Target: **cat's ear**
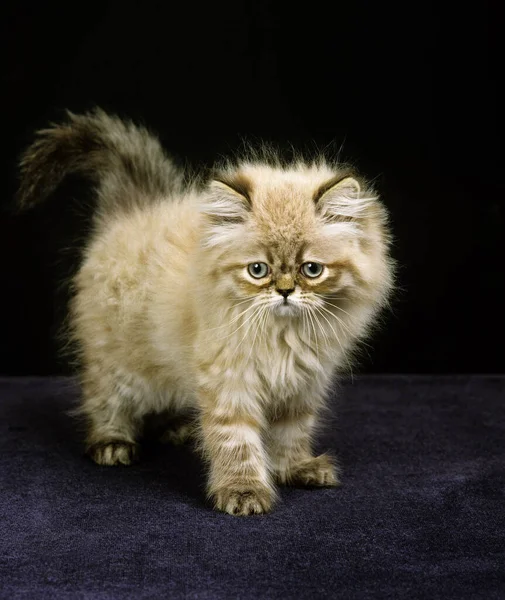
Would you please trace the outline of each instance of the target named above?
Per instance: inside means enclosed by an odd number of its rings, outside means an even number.
[[[316,192],[314,196],[314,200],[318,213],[326,220],[337,220],[342,217],[356,219],[365,216],[366,211],[370,204],[375,199],[363,194],[360,183],[353,176],[347,176],[343,177],[337,177],[322,185]]]
[[[217,178],[209,183],[209,192],[205,204],[202,208],[204,213],[208,215],[215,224],[232,224],[245,222],[251,210],[250,189],[244,178]]]

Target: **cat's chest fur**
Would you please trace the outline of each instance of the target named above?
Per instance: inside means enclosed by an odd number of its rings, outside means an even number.
[[[292,406],[309,401],[312,394],[325,388],[331,375],[331,363],[316,340],[304,337],[303,332],[288,322],[279,324],[274,322],[263,330],[262,336],[241,341],[229,340],[227,344],[198,343],[196,347],[199,367],[196,379],[202,389],[213,391],[217,401],[223,405],[236,405],[249,406],[250,402],[258,402],[266,408],[276,411],[282,406]]]
[[[301,331],[291,325],[275,326],[258,347],[254,354],[254,358],[249,367],[255,371],[264,392],[272,399],[285,400],[296,397],[312,386],[317,379],[325,379],[325,371],[322,361],[323,357],[319,355],[315,341],[306,339]]]

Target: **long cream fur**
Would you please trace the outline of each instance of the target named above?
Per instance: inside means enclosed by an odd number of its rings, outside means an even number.
[[[355,344],[365,337],[392,289],[393,277],[386,212],[373,190],[349,170],[323,161],[282,163],[274,158],[247,158],[220,168],[205,183],[184,184],[184,178],[147,131],[98,111],[85,115],[69,115],[68,121],[43,131],[22,158],[21,205],[28,206],[48,195],[69,171],[82,171],[94,180],[99,201],[94,231],[73,286],[74,292],[70,316],[71,334],[79,349],[83,393],[82,411],[88,422],[87,451],[99,465],[129,464],[136,456],[144,417],[149,413],[195,414],[195,425],[183,430],[195,435],[209,467],[208,494],[217,509],[240,515],[268,512],[276,498],[275,483],[330,486],[338,484],[336,465],[330,455],[313,456],[311,444],[332,378],[347,367]],[[259,280],[251,275],[248,265],[267,264],[269,273]],[[313,279],[303,270],[308,262],[322,266],[322,273]]]

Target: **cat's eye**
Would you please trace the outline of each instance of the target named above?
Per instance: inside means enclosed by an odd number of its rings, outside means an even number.
[[[266,277],[269,273],[269,268],[267,264],[262,262],[250,263],[247,268],[249,273],[253,278],[260,279]]]
[[[324,268],[322,264],[314,262],[307,262],[302,265],[301,270],[303,275],[309,278],[315,278],[319,277],[322,273]]]

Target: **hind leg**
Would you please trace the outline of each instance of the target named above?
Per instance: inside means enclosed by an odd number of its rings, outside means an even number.
[[[84,399],[82,408],[80,412],[85,415],[87,422],[86,451],[95,462],[100,465],[129,465],[138,458],[138,445],[137,440],[140,433],[142,420],[135,402],[135,395],[131,387],[117,379],[112,386],[112,381],[95,382],[84,386]]]
[[[197,424],[196,419],[185,416],[184,417],[176,418],[170,421],[159,437],[159,442],[175,445],[181,445],[186,444],[194,440],[197,436],[198,425]]]

